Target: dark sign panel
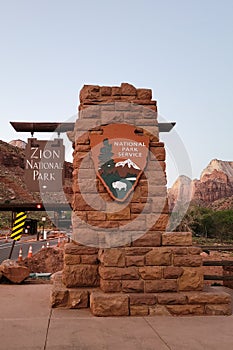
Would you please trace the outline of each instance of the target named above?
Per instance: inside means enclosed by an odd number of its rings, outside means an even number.
[[[56,192],[62,190],[63,180],[63,176],[64,158],[65,150],[62,139],[55,139],[52,141],[42,140],[38,140],[35,138],[29,138],[26,148],[25,169],[25,182],[27,186],[31,191],[38,192],[38,191],[45,192]]]

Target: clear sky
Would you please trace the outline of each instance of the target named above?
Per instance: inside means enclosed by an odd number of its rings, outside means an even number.
[[[0,139],[6,141],[19,138],[26,140],[30,135],[15,133],[8,121],[66,121],[76,113],[79,91],[84,84],[118,85],[122,82],[128,82],[138,87],[144,87],[153,89],[153,97],[157,100],[160,114],[167,120],[178,122],[175,129],[181,139],[192,163],[193,177],[199,177],[202,169],[214,158],[225,160],[233,160],[232,144],[233,114],[233,0],[97,0],[36,0],[0,0],[0,118],[1,122]],[[169,157],[168,176],[172,182],[176,175]],[[173,137],[173,131],[166,138]]]

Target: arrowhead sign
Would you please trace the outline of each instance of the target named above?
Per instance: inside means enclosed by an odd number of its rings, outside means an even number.
[[[111,197],[117,201],[122,202],[126,199],[135,188],[138,183],[139,179],[143,172],[147,163],[149,141],[149,137],[135,133],[137,127],[127,124],[113,124],[102,127],[102,134],[90,134],[91,151],[92,157],[97,175],[107,190]]]

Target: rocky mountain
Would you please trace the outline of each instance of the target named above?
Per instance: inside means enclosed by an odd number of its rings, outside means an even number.
[[[27,187],[27,185],[24,180],[24,170],[25,166],[24,162],[25,158],[25,151],[24,147],[18,147],[0,140],[0,203],[30,203],[38,202],[42,201],[41,196],[39,192],[31,192]],[[63,190],[68,201],[71,202],[72,190],[72,164],[65,161],[64,168],[64,175],[65,179],[64,183]],[[58,194],[48,193],[48,197],[50,201],[57,203],[63,201],[64,195]],[[18,145],[22,146],[22,143],[17,142]],[[43,197],[43,201],[46,197],[46,193]]]
[[[185,176],[180,176],[169,191],[168,190],[169,203],[171,210],[176,204],[183,205],[191,200],[192,203],[217,209],[228,209],[232,207],[232,202],[231,197],[233,198],[233,161],[225,161],[214,159],[208,165],[202,172],[199,181],[198,179],[192,180]]]

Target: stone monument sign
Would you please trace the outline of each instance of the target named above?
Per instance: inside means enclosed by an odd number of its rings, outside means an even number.
[[[72,219],[73,230],[72,241],[65,246],[64,263],[63,271],[54,275],[51,299],[53,307],[84,308],[89,307],[95,316],[178,315],[227,315],[231,313],[229,295],[211,290],[207,291],[203,290],[203,277],[201,249],[192,245],[192,236],[190,232],[167,232],[169,213],[167,198],[165,152],[164,144],[159,140],[156,101],[152,100],[152,91],[148,89],[137,89],[126,82],[117,87],[85,85],[80,92],[79,114],[72,137],[74,148],[74,155]]]

